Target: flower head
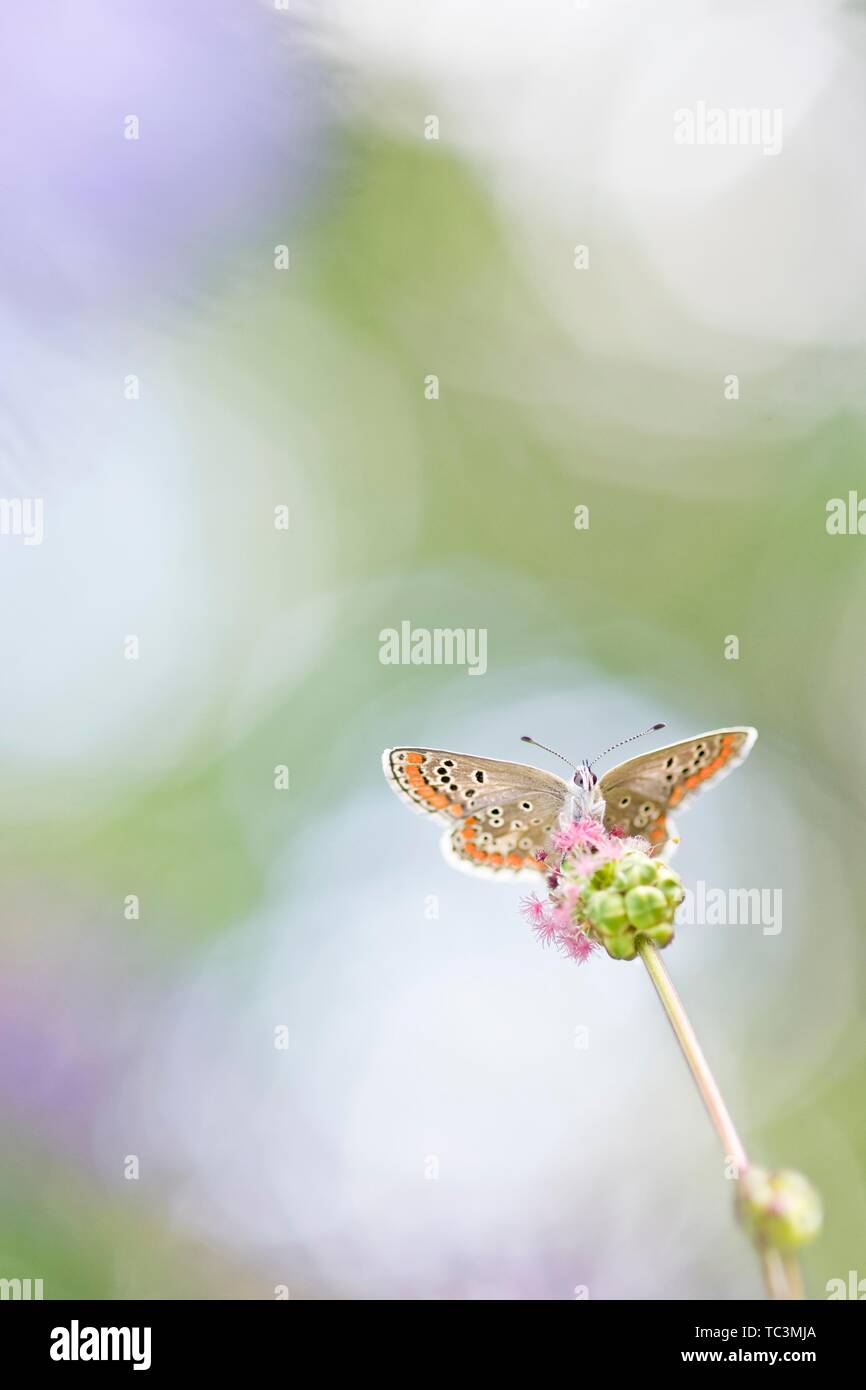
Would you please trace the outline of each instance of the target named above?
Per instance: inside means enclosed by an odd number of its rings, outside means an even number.
[[[556,928],[549,903],[543,901],[535,894],[531,894],[521,900],[521,910],[539,941],[546,946],[555,940],[556,934]]]
[[[520,905],[521,911],[532,927],[536,927],[540,924],[547,912],[547,905],[535,894],[530,894],[522,899]]]
[[[601,945],[613,959],[631,959],[636,955],[639,936],[663,948],[673,939],[673,916],[684,895],[679,877],[662,862],[651,858],[646,841],[608,832],[600,821],[585,818],[557,828],[552,837],[552,850],[544,859],[549,896],[546,902],[533,895],[523,901],[523,910],[540,941],[555,945],[566,955],[582,963]]]
[[[740,1217],[753,1240],[760,1246],[767,1246],[788,1253],[811,1241],[819,1233],[822,1222],[822,1207],[819,1195],[803,1175],[791,1170],[770,1171],[753,1165],[743,1175],[739,1183],[738,1204]]]
[[[607,842],[608,837],[601,823],[592,819],[584,818],[559,828],[553,833],[552,842],[555,848],[566,853],[579,844],[586,849],[599,849]]]
[[[557,943],[563,954],[581,964],[585,962],[599,947],[580,930],[576,930],[571,934],[561,933],[558,938]]]

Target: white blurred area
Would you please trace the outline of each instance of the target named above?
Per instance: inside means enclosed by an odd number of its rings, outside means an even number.
[[[73,797],[75,807],[115,795],[127,784],[160,775],[193,751],[223,703],[222,688],[264,631],[285,614],[281,587],[289,576],[298,605],[318,591],[333,564],[335,529],[297,459],[298,448],[264,426],[239,401],[218,397],[158,340],[140,346],[134,357],[141,396],[128,400],[123,393],[128,359],[55,357],[23,335],[5,385],[16,402],[16,419],[3,412],[4,456],[0,463],[0,495],[38,497],[43,501],[44,538],[32,547],[13,535],[1,538],[4,581],[0,595],[4,674],[0,695],[0,741],[6,790],[16,814],[42,796],[41,774],[86,768]],[[294,624],[289,656],[273,679],[283,694],[304,677],[329,630],[327,606],[317,609],[316,624]],[[289,535],[274,528],[274,507],[289,498],[301,523]],[[138,659],[125,657],[127,638],[138,638]]]
[[[285,848],[274,864],[266,909],[201,955],[139,1028],[122,1091],[107,1099],[92,1142],[95,1160],[134,1150],[178,1230],[239,1254],[260,1270],[264,1298],[269,1278],[339,1296],[572,1297],[580,1284],[594,1297],[758,1297],[759,1283],[751,1252],[734,1225],[717,1143],[642,967],[597,958],[580,968],[539,947],[517,910],[524,887],[468,879],[443,863],[438,828],[402,809],[377,771],[382,729],[398,718],[396,707],[360,714],[341,733],[341,749],[370,763],[362,787]],[[800,873],[794,824],[767,759],[755,755],[683,818],[682,874],[722,885],[768,882],[766,822],[785,839],[785,930],[770,938],[758,926],[682,927],[666,956],[744,1133],[797,1105],[856,1008],[842,958],[817,958],[811,985],[834,999],[834,1024],[802,1017],[785,1068],[775,1059],[758,1116],[747,1108],[756,1083],[741,1019],[775,1013],[780,994],[798,1017],[789,974],[805,948],[797,907]],[[505,697],[522,673],[513,669],[492,680],[489,714],[442,695],[413,702],[414,729],[434,741],[520,759],[525,726],[579,757],[644,724],[658,710],[582,668],[545,673],[543,697]],[[698,731],[687,711],[668,711],[671,738]],[[290,1030],[287,1051],[273,1045],[279,1026]],[[603,708],[605,728],[588,727]]]
[[[483,0],[333,0],[316,10],[321,43],[347,67],[347,92],[366,117],[400,129],[423,148],[424,118],[432,112],[441,120],[438,149],[470,157],[502,204],[516,263],[533,278],[550,314],[589,354],[580,376],[547,387],[558,403],[575,402],[603,418],[622,414],[660,428],[736,430],[747,413],[789,400],[791,384],[770,375],[800,348],[861,345],[866,334],[866,286],[861,249],[866,233],[866,193],[860,173],[860,152],[866,140],[866,103],[862,78],[866,14],[837,0],[779,0],[729,4],[722,0],[674,0],[653,9],[620,0],[552,0],[536,6],[513,0],[493,6]],[[754,146],[684,146],[674,141],[674,112],[706,106],[782,110],[783,148],[773,156]],[[813,388],[805,366],[799,406],[805,418],[830,396],[860,408],[855,375],[841,362]],[[607,357],[634,367],[635,390],[612,398],[602,365]],[[725,414],[716,407],[727,372],[743,377],[742,410]],[[589,247],[589,269],[574,270],[572,252],[579,243]],[[684,394],[680,375],[693,379]]]

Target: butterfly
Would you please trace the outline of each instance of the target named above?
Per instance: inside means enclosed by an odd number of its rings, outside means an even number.
[[[446,825],[441,847],[446,858],[454,866],[470,872],[526,878],[545,872],[545,860],[554,830],[586,815],[601,821],[610,833],[646,838],[654,853],[670,852],[676,835],[669,811],[685,809],[700,791],[715,783],[746,758],[758,735],[751,726],[714,730],[634,757],[598,777],[586,761],[575,766],[571,783],[553,773],[528,765],[427,748],[401,747],[385,750],[382,761],[385,775],[398,797],[413,809]]]

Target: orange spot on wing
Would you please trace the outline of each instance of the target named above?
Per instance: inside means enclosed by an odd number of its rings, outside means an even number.
[[[503,861],[503,857],[501,853],[496,852],[489,855],[490,864],[500,867]]]
[[[439,809],[443,808],[448,805],[447,797],[443,794],[437,794],[431,790],[431,793],[428,798],[430,806]]]
[[[405,755],[405,762],[408,764],[421,764],[423,761],[423,755],[416,752],[410,752]]]
[[[516,868],[521,867],[522,861],[521,856],[516,854],[509,854],[506,858],[506,864],[511,867]]]
[[[447,805],[447,810],[456,817],[462,816],[463,812],[463,807],[458,803],[454,802]]]
[[[669,800],[669,804],[673,806],[677,804],[681,800],[684,793],[684,789],[682,785],[679,785],[674,788]]]

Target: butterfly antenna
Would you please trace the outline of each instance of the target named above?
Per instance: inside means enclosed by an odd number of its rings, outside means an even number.
[[[541,744],[529,736],[521,736],[521,741],[526,742],[543,750],[559,758],[567,764],[570,768],[574,768],[575,764],[570,760],[566,758],[555,750]]]
[[[618,741],[593,758],[592,762],[587,765],[591,767],[595,761],[627,743],[646,736],[650,732],[657,731],[662,729],[666,726],[662,721],[651,726],[647,729],[641,732]]]

